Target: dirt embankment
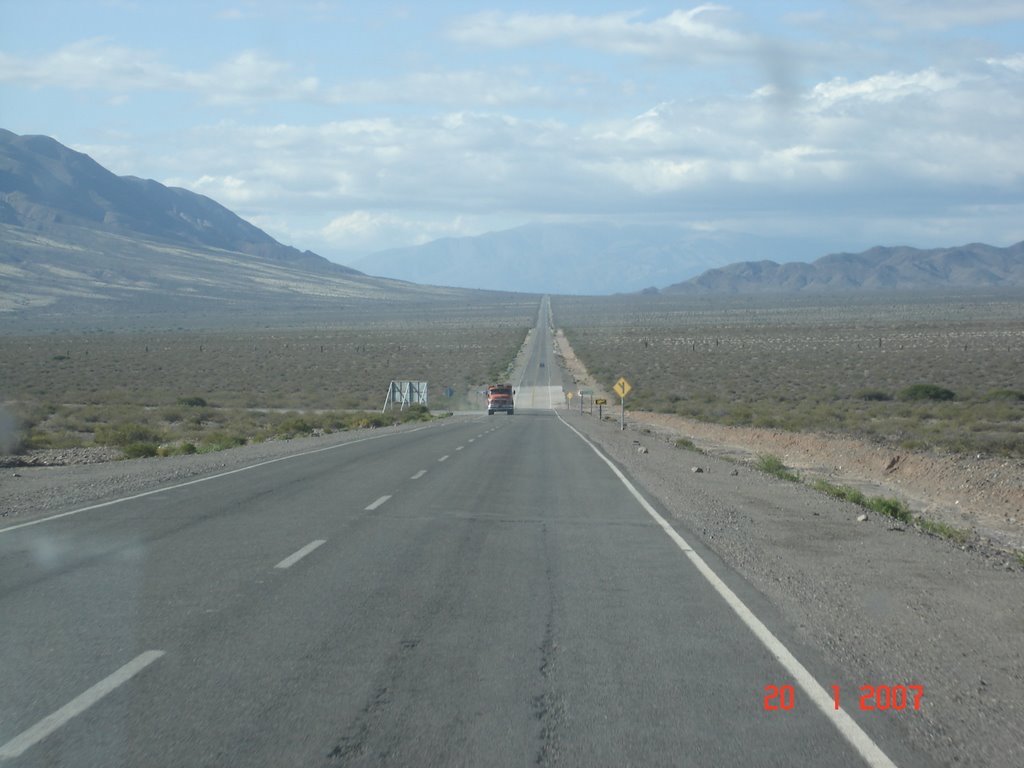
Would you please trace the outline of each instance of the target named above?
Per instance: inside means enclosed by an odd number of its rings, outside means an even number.
[[[975,533],[980,540],[997,548],[1024,551],[1024,465],[1023,461],[979,456],[950,456],[896,449],[843,435],[786,432],[778,430],[717,425],[666,414],[627,411],[628,421],[661,433],[689,438],[707,454],[748,461],[761,454],[776,454],[790,467],[809,479],[823,478],[835,484],[855,487],[867,494],[897,497],[926,518]],[[556,339],[566,369],[579,385],[601,390],[574,352],[561,330]],[[596,395],[618,403],[617,396],[606,393]]]

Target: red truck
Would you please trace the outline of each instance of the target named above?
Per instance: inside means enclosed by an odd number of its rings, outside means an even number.
[[[487,387],[487,409],[488,415],[492,415],[498,411],[503,411],[510,415],[514,415],[514,397],[515,391],[510,383],[500,385],[491,385]]]

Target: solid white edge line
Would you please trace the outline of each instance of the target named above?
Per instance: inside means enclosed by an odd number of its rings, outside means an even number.
[[[375,510],[381,506],[388,501],[391,497],[391,495],[385,495],[380,497],[376,500],[366,507],[364,511],[371,511]]]
[[[325,543],[327,540],[314,540],[302,548],[280,562],[274,567],[277,569],[285,569],[289,568],[304,557]]]
[[[686,555],[698,570],[767,649],[796,681],[817,707],[832,723],[846,740],[872,768],[897,768],[892,761],[843,709],[835,710],[833,698],[783,644],[755,615],[640,493],[611,460],[604,455],[596,445],[567,422],[555,411],[556,417],[590,447],[613,472],[645,510]]]
[[[430,427],[424,426],[406,431],[368,437],[280,457],[193,480],[124,497],[41,518],[23,523],[0,528],[0,535],[5,533],[93,510],[162,493],[243,472],[279,462],[341,448],[369,441],[381,439],[401,434],[410,434]]]
[[[10,759],[18,757],[31,747],[44,739],[70,720],[87,709],[149,665],[164,655],[164,651],[152,650],[143,653],[106,678],[96,684],[65,705],[0,747],[0,759]]]
[[[411,476],[410,480],[417,480],[424,476],[426,473],[427,475],[427,470],[419,470],[417,473],[412,476]]]

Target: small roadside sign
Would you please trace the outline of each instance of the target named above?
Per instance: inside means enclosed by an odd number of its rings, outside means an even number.
[[[601,406],[606,405],[607,403],[607,399],[603,398],[598,398],[594,400],[594,404]]]
[[[620,398],[625,398],[632,388],[629,382],[622,376],[613,386],[613,389]]]

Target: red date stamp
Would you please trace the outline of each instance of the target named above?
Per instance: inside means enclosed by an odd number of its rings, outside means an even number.
[[[923,686],[917,685],[865,685],[860,687],[859,705],[860,711],[885,711],[890,710],[901,711],[910,708],[916,711],[920,710],[924,692]],[[793,685],[765,685],[764,709],[768,711],[792,711],[796,704],[796,697]],[[833,708],[839,711],[841,697],[839,685],[832,685]]]

